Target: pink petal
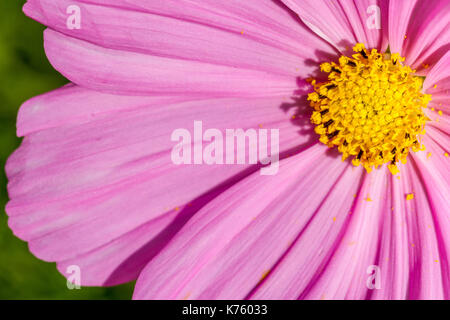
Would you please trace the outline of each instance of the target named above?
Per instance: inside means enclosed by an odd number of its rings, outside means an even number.
[[[225,192],[198,212],[159,255],[154,258],[140,275],[135,291],[134,299],[180,299],[184,297],[195,299],[244,299],[258,283],[266,272],[272,268],[288,249],[297,236],[321,207],[327,196],[349,165],[330,155],[324,145],[317,145],[298,155],[282,161],[277,175],[264,177],[253,175],[239,183]],[[356,178],[358,174],[349,174]]]
[[[404,1],[397,1],[393,0],[389,2],[389,26],[388,30],[389,34],[389,43],[390,49],[392,53],[399,53],[403,56],[404,55],[403,48],[405,40],[405,36],[407,35],[407,29],[413,14],[414,9],[417,5],[419,1],[418,0]]]
[[[430,138],[437,134],[433,131],[429,131],[423,141],[427,148],[426,152],[413,153],[406,166],[401,166],[401,178],[391,177],[389,194],[392,194],[391,199],[392,204],[391,213],[385,215],[383,222],[383,234],[378,265],[381,272],[382,286],[380,290],[373,290],[370,298],[377,299],[449,299],[449,262],[450,242],[446,236],[450,228],[450,223],[448,217],[448,209],[450,204],[447,198],[450,188],[448,182],[450,177],[443,150]],[[406,194],[414,194],[414,199],[406,201]],[[425,155],[429,152],[433,153],[430,158]]]
[[[158,253],[180,228],[198,209],[198,205],[194,206],[186,206],[181,208],[181,212],[174,210],[167,212],[159,218],[151,220],[127,233],[121,235],[107,243],[85,253],[78,254],[71,258],[59,261],[57,265],[59,271],[64,275],[68,275],[68,268],[71,266],[78,266],[81,271],[81,280],[83,286],[110,286],[125,283],[137,279],[140,272],[151,259],[154,255]]]
[[[437,145],[427,136],[423,141],[434,155],[427,161],[425,152],[415,153],[406,166],[400,166],[401,176],[400,180],[381,170],[375,172],[375,178],[371,173],[368,177],[374,179],[374,191],[366,191],[374,202],[365,202],[362,208],[356,210],[355,219],[359,210],[361,222],[353,231],[350,223],[334,256],[326,266],[318,281],[310,285],[310,292],[299,297],[307,299],[369,299],[448,299],[449,269],[448,251],[450,243],[445,236],[449,229],[448,211],[449,203],[446,196],[449,191],[449,176],[442,150],[437,150]],[[369,275],[365,272],[370,265],[377,266],[380,272],[381,288],[369,291],[366,286]],[[414,200],[406,200],[406,194],[414,193]]]
[[[73,266],[78,266],[82,273],[82,286],[112,286],[138,279],[139,274],[146,265],[171,239],[188,220],[206,203],[212,199],[222,190],[218,189],[182,207],[178,210],[174,209],[165,213],[159,217],[148,222],[136,228],[131,231],[111,240],[111,241],[92,250],[58,262],[57,266],[59,271],[64,275],[68,275],[68,267]]]
[[[175,17],[169,17],[138,11],[130,11],[115,7],[108,7],[65,0],[55,2],[51,0],[37,0],[26,3],[25,12],[39,21],[55,30],[74,37],[88,41],[107,48],[129,51],[141,52],[161,57],[215,64],[224,65],[236,68],[242,68],[295,76],[299,67],[299,54],[304,54],[297,45],[301,42],[293,44],[280,42],[268,44],[262,41],[253,39],[250,34],[238,32],[231,32],[202,24],[194,23]],[[77,30],[69,30],[66,25],[67,16],[66,11],[67,7],[75,4],[80,6],[83,19],[81,29]],[[295,30],[305,32],[300,27],[296,26]],[[301,66],[311,70],[312,66]],[[274,15],[279,16],[279,8]],[[308,39],[315,39],[311,34]],[[316,40],[313,44],[320,43]]]
[[[369,48],[375,48],[383,50],[387,49],[387,1],[383,0],[343,1],[309,0],[282,0],[286,5],[299,15],[302,20],[316,33],[342,52],[347,54],[352,52],[352,47],[358,42],[362,42]],[[380,9],[381,21],[381,29],[369,28],[367,22],[373,14],[368,8],[373,5],[377,5]]]
[[[308,29],[301,25],[288,9],[275,1],[267,0],[249,0],[244,2],[239,0],[218,1],[214,0],[203,0],[199,3],[189,0],[142,1],[138,0],[99,0],[81,1],[70,1],[70,4],[78,4],[82,10],[88,12],[92,10],[113,10],[116,16],[127,19],[126,14],[134,15],[145,12],[146,16],[140,15],[141,23],[145,19],[153,19],[165,17],[180,21],[172,21],[176,23],[186,22],[186,28],[197,28],[202,25],[218,31],[222,30],[228,33],[250,35],[244,39],[247,46],[252,46],[252,41],[299,54],[306,49],[304,41],[308,41],[318,38],[310,34]],[[44,0],[29,0],[24,8],[25,13],[33,18],[58,30],[77,37],[81,34],[105,43],[111,44],[114,36],[109,33],[100,33],[104,38],[97,37],[93,33],[89,34],[88,30],[80,30],[73,32],[64,28],[65,20],[61,21],[62,17],[57,17],[54,12],[62,12],[63,17],[67,17],[64,6]],[[144,41],[154,41],[144,34],[143,40],[126,37],[127,42],[134,41],[135,45],[139,41],[149,50],[160,50],[164,48],[150,48]],[[102,23],[88,16],[86,22],[94,25],[97,31],[103,30]],[[328,51],[322,41],[318,41],[319,49]],[[159,27],[155,25],[145,25],[146,29]],[[171,43],[165,43],[166,45],[175,46],[183,44]],[[197,54],[202,55],[204,50],[198,50]],[[109,26],[117,22],[108,21]],[[186,30],[182,29],[180,35],[184,34]],[[215,41],[215,39],[204,38],[209,41]],[[123,32],[123,27],[116,31]],[[126,12],[120,12],[114,8],[119,9]],[[167,29],[159,31],[167,33]],[[174,36],[174,34],[166,34],[166,36]],[[172,54],[184,54],[182,53],[172,52]],[[221,58],[228,59],[223,54]],[[203,35],[195,35],[196,38]],[[68,3],[62,0],[63,4]],[[142,32],[140,29],[135,32]],[[136,24],[140,22],[132,22]]]
[[[298,123],[309,120],[298,115],[296,122],[288,121],[295,110],[285,111],[282,97],[213,99],[184,102],[172,102],[153,104],[150,98],[144,96],[139,103],[137,98],[131,99],[132,105],[122,108],[116,103],[109,111],[102,107],[92,110],[81,108],[78,115],[83,121],[71,123],[63,120],[74,114],[74,110],[60,111],[61,126],[34,132],[26,136],[21,147],[9,158],[6,169],[9,180],[8,189],[11,201],[7,205],[10,226],[17,236],[29,242],[31,251],[43,260],[62,262],[63,267],[66,260],[94,268],[95,275],[85,277],[89,284],[116,283],[126,278],[123,274],[110,279],[112,269],[117,267],[144,243],[154,241],[155,246],[147,249],[155,253],[165,242],[153,240],[169,225],[179,228],[181,211],[185,205],[207,202],[214,195],[213,188],[225,188],[257,168],[250,169],[248,165],[189,165],[177,166],[172,163],[170,156],[173,145],[170,140],[172,132],[181,127],[192,131],[194,120],[202,120],[204,128],[216,128],[223,131],[227,128],[275,128],[280,130],[280,151],[285,153],[289,150],[298,151],[314,142],[307,133],[300,135]],[[71,99],[76,98],[81,106],[85,96],[88,105],[99,105],[105,102],[105,95],[101,94],[96,97],[90,91],[65,87],[59,94]],[[48,102],[55,108],[59,108],[56,99],[63,103],[62,96],[55,98],[41,95],[26,105],[30,110],[36,106],[51,111],[52,107],[41,107]],[[111,254],[110,250],[125,250],[118,256],[105,259],[105,263],[112,263],[106,269],[92,263],[97,251],[100,256]],[[139,267],[130,272],[134,277],[142,266],[142,260],[128,262]],[[134,242],[128,250],[120,248],[126,242]],[[99,111],[104,112],[90,119],[88,114]],[[178,206],[180,214],[171,212]],[[98,274],[102,269],[103,273],[97,280]]]
[[[338,178],[320,205],[312,215],[307,215],[298,222],[305,221],[297,237],[284,255],[248,298],[255,299],[296,299],[309,290],[323,270],[327,267],[327,263],[342,240],[342,236],[354,216],[353,211],[362,182],[364,176],[361,169],[349,166]],[[310,197],[324,197],[319,194],[311,194]],[[299,206],[298,210],[303,214],[303,210]]]
[[[351,219],[342,234],[338,245],[322,271],[318,273],[315,279],[299,298],[306,299],[364,299],[368,293],[367,282],[368,276],[366,272],[368,267],[376,264],[378,246],[381,238],[381,222],[385,213],[389,211],[386,189],[387,180],[390,174],[384,166],[383,169],[376,170],[367,176],[357,197],[357,201],[353,210]]]
[[[447,51],[441,58],[431,69],[427,75],[424,82],[423,87],[424,91],[429,94],[432,94],[433,101],[440,100],[448,100],[450,97],[449,88],[450,90],[450,51]],[[436,86],[436,88],[433,87]]]
[[[426,115],[433,121],[428,122],[428,126],[431,126],[440,130],[448,135],[450,134],[450,75],[450,52],[447,52],[432,68],[425,79],[423,86],[425,92],[432,95],[432,100],[429,104],[428,108],[425,111]]]
[[[121,112],[142,107],[150,107],[169,104],[183,101],[194,100],[181,96],[150,96],[146,97],[136,96],[125,96],[102,93],[82,88],[73,84],[69,84],[59,89],[33,98],[24,103],[20,108],[17,121],[17,132],[18,136],[24,136],[34,132],[55,127],[85,123],[96,120],[97,118],[113,112]]]
[[[426,131],[427,133],[431,130],[438,130],[446,134],[447,136],[450,135],[450,111],[447,104],[445,107],[439,105],[435,103],[432,103],[428,106],[434,108],[434,112],[428,108],[424,110],[425,115],[432,121],[427,122]],[[443,110],[442,115],[439,114],[438,109],[439,111]]]
[[[405,190],[401,187],[406,181],[406,167],[400,166],[401,171],[400,175],[402,180],[398,180],[397,177],[391,175],[387,177],[385,207],[381,215],[381,219],[379,223],[380,242],[379,243],[379,256],[373,262],[379,269],[377,270],[380,282],[380,287],[375,289],[367,290],[366,298],[375,299],[387,299],[391,300],[406,299],[408,291],[409,275],[408,234],[406,224],[406,209],[405,211],[406,199]],[[370,273],[365,272],[366,280],[375,271],[369,270]]]
[[[438,149],[439,151],[438,156],[443,157],[441,156],[446,154],[444,153],[450,151],[450,141],[448,138],[449,133],[448,132],[448,126],[446,131],[441,127],[436,124],[432,124],[434,125],[429,125],[425,128],[427,132],[423,143],[424,143],[427,148],[426,144],[431,142],[438,145],[440,149]],[[441,165],[440,169],[444,169]],[[441,171],[445,172],[445,170]]]
[[[199,7],[185,3],[184,13],[168,11],[166,6],[154,8],[155,12],[128,10],[115,6],[96,5],[73,1],[32,0],[25,5],[24,10],[29,16],[68,36],[57,35],[52,31],[46,31],[46,51],[54,67],[75,83],[94,89],[126,94],[147,94],[151,92],[174,92],[188,94],[208,93],[213,94],[264,94],[271,92],[292,93],[296,86],[295,77],[307,77],[317,70],[318,63],[335,55],[334,50],[295,19],[284,9],[269,0],[254,11],[255,4],[239,5],[240,10],[235,14],[242,22],[223,14],[232,8],[211,3],[210,6],[219,12],[207,14],[202,10],[207,19],[216,19],[208,23],[184,18],[187,13],[198,15]],[[69,30],[66,25],[66,10],[69,5],[79,5],[82,15],[81,29]],[[264,23],[264,31],[270,21],[274,30],[262,34],[255,28]],[[90,73],[93,67],[98,71],[95,78]],[[266,8],[270,14],[261,13],[261,7]],[[274,19],[281,20],[277,25]]]
[[[389,41],[391,46],[391,52],[397,52],[406,57],[405,63],[411,66],[418,71],[420,75],[425,75],[429,72],[429,68],[425,68],[426,65],[432,66],[450,49],[450,30],[448,27],[448,22],[450,18],[450,3],[445,0],[417,1],[408,1],[395,0],[390,1],[389,12]]]
[[[53,67],[74,83],[93,90],[105,91],[116,94],[139,95],[145,95],[158,93],[211,96],[216,95],[238,96],[273,95],[291,95],[296,88],[295,77],[268,73],[263,71],[235,68],[227,66],[155,56],[134,52],[117,50],[105,48],[80,40],[66,36],[53,30],[47,29],[44,37],[46,54]]]

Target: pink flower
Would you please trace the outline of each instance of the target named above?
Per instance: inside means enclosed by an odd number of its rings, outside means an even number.
[[[82,286],[114,285],[137,279],[134,299],[450,299],[450,223],[448,150],[449,146],[450,56],[449,1],[402,1],[208,0],[29,0],[23,9],[27,15],[47,26],[44,47],[51,64],[74,84],[29,100],[19,109],[18,135],[25,137],[20,148],[9,159],[6,169],[9,180],[8,224],[17,236],[29,243],[30,251],[42,260],[54,262],[64,275],[70,265],[80,266]],[[422,92],[433,96],[425,115],[429,117],[422,140],[427,150],[409,153],[406,164],[398,164],[400,179],[390,173],[386,164],[370,173],[341,159],[339,152],[320,143],[309,118],[312,110],[305,98],[312,90],[306,78],[326,80],[318,65],[350,55],[352,47],[361,42],[367,48],[398,53],[407,59],[403,62],[425,77]],[[280,167],[277,175],[261,176],[256,165],[176,165],[171,162],[170,134],[177,128],[190,128],[196,119],[209,128],[276,128],[280,130]],[[79,27],[68,28],[69,5],[79,9]],[[367,282],[372,269],[379,273],[380,287],[370,288]]]

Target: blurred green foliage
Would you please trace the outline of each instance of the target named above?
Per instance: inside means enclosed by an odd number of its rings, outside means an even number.
[[[15,135],[15,124],[18,108],[23,102],[32,97],[64,85],[67,81],[52,68],[45,56],[43,48],[43,39],[42,34],[44,27],[28,18],[23,14],[21,8],[26,0],[1,0],[0,5],[0,145],[0,165],[3,169],[7,158],[21,142]],[[56,269],[55,264],[43,262],[34,257],[28,250],[27,244],[15,237],[7,225],[7,217],[4,211],[4,207],[8,200],[6,188],[7,181],[3,170],[1,170],[0,185],[0,299],[130,299],[133,288],[133,283],[111,288],[88,288],[84,287],[79,290],[69,290],[66,285],[66,280]]]

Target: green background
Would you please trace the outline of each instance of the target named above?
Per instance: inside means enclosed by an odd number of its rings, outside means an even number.
[[[24,15],[21,9],[26,0],[0,0],[0,147],[0,166],[4,168],[7,157],[20,145],[20,139],[16,137],[15,124],[18,109],[23,102],[34,96],[55,89],[68,82],[52,68],[45,56],[43,48],[43,39],[42,34],[44,27]],[[30,253],[26,243],[15,237],[7,225],[7,218],[4,208],[8,200],[6,188],[7,180],[2,169],[0,179],[0,299],[131,299],[133,284],[128,284],[111,288],[90,288],[84,287],[79,290],[69,290],[66,285],[66,280],[56,269],[55,264],[47,263],[39,260]]]

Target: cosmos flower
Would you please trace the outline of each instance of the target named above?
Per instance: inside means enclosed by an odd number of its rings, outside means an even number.
[[[450,260],[449,177],[448,163],[449,133],[450,4],[447,0],[424,1],[226,0],[29,0],[23,9],[27,15],[47,26],[43,43],[50,63],[72,83],[26,102],[19,111],[17,130],[24,142],[7,162],[9,225],[16,235],[29,243],[30,251],[42,260],[55,262],[63,275],[73,265],[80,267],[82,286],[108,286],[136,280],[135,299],[450,299],[449,264]],[[211,128],[279,128],[280,163],[277,175],[260,176],[257,165],[174,165],[171,160],[171,133],[178,128],[190,128],[196,119]],[[372,269],[378,272],[379,285],[372,289],[367,281]]]

